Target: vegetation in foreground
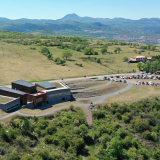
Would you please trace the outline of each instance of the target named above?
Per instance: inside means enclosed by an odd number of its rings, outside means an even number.
[[[125,159],[145,160],[150,159],[156,160],[160,158],[160,142],[159,144],[160,136],[160,100],[156,97],[152,100],[146,99],[130,104],[121,104],[113,103],[109,105],[97,105],[98,110],[93,112],[93,124],[89,127],[81,109],[77,108],[75,109],[73,105],[68,109],[58,112],[54,115],[43,117],[27,117],[16,116],[12,118],[9,124],[0,124],[0,151],[1,159],[18,160],[56,160],[58,159],[63,160],[70,160],[74,159],[81,160],[84,155],[89,160],[101,160],[112,159],[116,160]]]

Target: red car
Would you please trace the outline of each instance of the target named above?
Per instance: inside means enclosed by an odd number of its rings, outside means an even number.
[[[130,79],[130,77],[127,77],[127,79]]]
[[[148,81],[147,83],[146,81],[146,85],[149,85]]]
[[[142,85],[145,85],[144,81],[143,83],[142,81]]]

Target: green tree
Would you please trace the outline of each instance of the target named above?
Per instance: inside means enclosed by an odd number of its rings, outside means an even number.
[[[72,52],[69,50],[64,50],[61,55],[63,56],[61,57],[66,59],[66,60],[71,57],[72,57]]]
[[[83,124],[79,126],[79,130],[80,134],[82,137],[86,137],[86,136],[88,132],[88,127],[84,124]]]
[[[101,47],[101,53],[103,54],[107,53],[107,49],[103,47],[102,49]]]
[[[123,58],[124,63],[125,62],[128,61],[128,57],[126,56],[124,57]]]
[[[22,132],[26,134],[29,130],[30,126],[29,120],[27,119],[26,119],[22,121],[22,125],[21,126]]]
[[[97,63],[101,63],[101,59],[99,58],[97,58],[96,61]]]
[[[118,53],[120,53],[121,49],[120,47],[115,48],[117,49]]]
[[[132,51],[136,54],[137,54],[137,50],[135,49]]]
[[[117,53],[117,49],[116,50],[115,48],[114,53]]]
[[[140,72],[143,66],[140,62],[137,64],[137,69],[138,67]]]
[[[107,152],[110,158],[114,158],[121,159],[123,154],[123,147],[119,139],[115,138],[111,139],[111,140],[108,144],[107,148]]]

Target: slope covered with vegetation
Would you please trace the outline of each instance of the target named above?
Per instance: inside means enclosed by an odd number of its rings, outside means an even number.
[[[80,160],[85,157],[88,160],[100,160],[113,159],[117,160],[126,159],[145,160],[149,159],[156,160],[160,158],[160,142],[159,144],[160,136],[160,100],[156,97],[153,99],[146,99],[130,104],[120,104],[114,103],[107,105],[97,105],[98,110],[93,112],[93,123],[90,127],[88,125],[82,111],[78,108],[74,109],[74,106],[71,106],[70,109],[63,110],[53,115],[42,117],[29,117],[27,118],[18,116],[12,117],[11,121],[7,124],[0,124],[0,153],[1,159],[18,160],[18,159],[27,160],[58,160],[56,159],[65,160]]]
[[[153,56],[159,55],[160,46],[148,45],[151,47],[146,49],[145,45],[141,45],[134,43],[126,43],[119,41],[109,41],[103,40],[87,39],[79,37],[69,37],[55,36],[57,37],[28,34],[16,32],[12,32],[0,31],[0,60],[1,58],[0,69],[1,74],[0,81],[0,85],[6,84],[10,84],[10,82],[19,79],[23,79],[29,81],[39,81],[57,79],[75,77],[81,77],[85,75],[87,76],[100,75],[115,73],[121,73],[132,72],[138,69],[137,64],[133,63],[125,63],[126,57],[128,59],[132,56],[136,55]]]

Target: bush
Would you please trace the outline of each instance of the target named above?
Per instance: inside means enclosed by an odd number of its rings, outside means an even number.
[[[120,120],[122,119],[122,117],[120,113],[118,111],[116,114],[115,112],[115,117]]]
[[[128,116],[122,115],[122,119],[124,123],[129,123],[130,122],[130,118]]]
[[[117,134],[120,138],[124,139],[126,137],[127,133],[124,129],[120,128],[119,128],[117,132]]]
[[[97,110],[99,111],[95,111],[93,112],[93,116],[96,120],[97,119],[105,118],[105,114],[103,110]]]
[[[149,125],[148,121],[142,119],[139,119],[135,120],[131,120],[131,127],[133,128],[138,132],[143,132],[149,129]]]
[[[122,127],[121,126],[118,122],[117,122],[115,122],[113,123],[113,127],[116,131],[117,130]]]
[[[132,145],[132,139],[128,136],[127,135],[123,141],[122,139],[122,144],[125,149],[129,149]]]
[[[46,129],[46,132],[51,135],[56,133],[57,131],[57,129],[55,125],[51,123]]]
[[[70,105],[70,110],[73,111],[74,111],[74,105]]]
[[[52,144],[53,140],[53,139],[51,135],[46,135],[44,138],[45,143],[48,144]]]
[[[117,158],[118,159],[122,159],[123,152],[123,148],[121,143],[120,140],[116,139],[118,138],[113,138],[108,144],[107,148],[107,152],[110,158],[112,159]]]
[[[146,130],[148,131],[143,132],[142,135],[143,138],[148,140],[152,140],[152,137],[150,131]]]
[[[18,155],[17,151],[13,150],[9,155],[8,160],[20,160],[19,153]]]

